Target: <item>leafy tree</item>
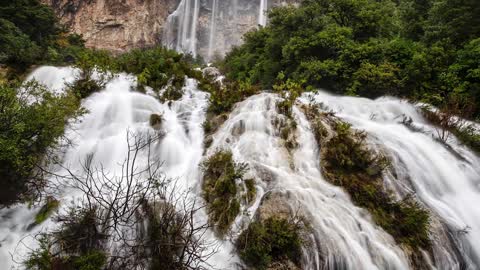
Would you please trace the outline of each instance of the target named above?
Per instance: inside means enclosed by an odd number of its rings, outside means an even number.
[[[31,82],[21,87],[0,84],[0,164],[0,204],[9,204],[19,199],[19,195],[27,191],[28,185],[41,185],[42,180],[35,171],[36,166],[45,158],[48,148],[54,145],[63,133],[69,118],[77,116],[82,111],[78,110],[79,102],[75,95],[69,93],[59,96],[54,95],[37,83]]]

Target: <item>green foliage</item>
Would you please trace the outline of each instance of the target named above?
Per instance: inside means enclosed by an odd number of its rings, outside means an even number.
[[[245,182],[245,187],[246,185],[247,192],[245,196],[248,203],[250,203],[254,201],[256,196],[255,180],[253,179],[247,179],[243,182]]]
[[[467,125],[467,126],[460,128],[455,129],[453,130],[453,134],[464,144],[469,147],[473,150],[478,153],[480,153],[480,134],[478,130],[472,125]]]
[[[228,151],[218,151],[208,158],[202,165],[204,175],[203,182],[203,196],[206,201],[211,223],[216,225],[217,231],[221,234],[227,232],[230,226],[240,211],[240,203],[238,199],[239,191],[237,186],[237,182],[244,181],[243,176],[246,169],[246,164],[240,164],[234,162],[232,153]],[[252,194],[252,189],[248,192]]]
[[[209,77],[201,79],[200,83],[199,88],[211,94],[209,99],[210,103],[208,110],[209,113],[217,114],[218,115],[223,113],[230,112],[233,107],[236,103],[241,101],[250,96],[255,94],[259,92],[259,89],[248,82],[244,81],[226,81],[222,83],[213,81],[213,78],[207,78]]]
[[[430,243],[428,235],[429,225],[429,213],[412,199],[408,198],[402,201],[395,201],[393,197],[384,190],[381,174],[388,162],[385,158],[372,152],[366,145],[366,133],[352,130],[350,125],[337,120],[333,127],[335,134],[331,139],[324,143],[322,155],[322,167],[326,178],[331,182],[344,188],[350,195],[354,203],[369,210],[375,222],[395,238],[398,243],[404,244],[414,249],[429,247]]]
[[[107,261],[107,259],[106,254],[102,251],[96,250],[92,250],[85,254],[74,258],[73,259],[72,266],[73,264],[73,269],[84,270],[102,270]]]
[[[116,60],[118,70],[137,75],[140,86],[149,86],[157,91],[170,84],[176,89],[183,87],[186,75],[192,78],[201,78],[201,72],[193,70],[192,66],[182,54],[162,47],[158,47],[150,49],[135,49],[127,53],[120,55]]]
[[[41,186],[41,178],[37,179],[34,169],[39,162],[44,160],[48,149],[56,144],[59,137],[63,135],[65,127],[69,119],[77,117],[81,113],[79,101],[74,94],[68,92],[59,96],[51,94],[42,86],[34,82],[29,82],[21,87],[17,84],[13,85],[0,84],[0,161],[2,165],[0,169],[0,204],[7,204],[12,203],[19,199],[19,195],[27,191],[27,184],[33,181],[37,186]]]
[[[40,63],[62,63],[67,62],[83,47],[83,43],[77,35],[67,35],[64,29],[59,26],[58,21],[53,12],[48,6],[41,4],[39,0],[13,0],[11,1],[3,1],[0,5],[0,64],[4,64],[13,68],[20,73],[24,72],[30,65]]]
[[[302,241],[300,235],[301,226],[297,222],[283,218],[271,217],[263,221],[253,221],[246,230],[242,232],[237,240],[236,245],[240,252],[240,255],[247,265],[260,269],[266,269],[273,262],[288,259],[298,265],[301,254],[301,249]]]
[[[79,208],[72,208],[67,215],[62,216],[59,220],[62,220],[62,226],[52,234],[55,239],[57,244],[61,246],[64,251],[69,254],[87,254],[93,250],[100,250],[104,242],[108,237],[99,230],[99,221],[97,217],[98,213],[96,208],[89,209]]]
[[[306,0],[297,8],[291,6],[275,8],[269,12],[269,23],[266,27],[247,33],[244,37],[244,44],[232,50],[221,65],[228,79],[248,82],[258,84],[267,89],[279,84],[278,75],[282,77],[281,82],[294,81],[317,88],[325,88],[330,91],[341,94],[358,95],[373,98],[384,95],[393,95],[431,102],[437,106],[443,105],[451,93],[461,92],[476,104],[480,103],[478,49],[480,29],[477,15],[480,11],[480,2],[473,0],[462,1],[456,0],[403,0],[399,1],[383,0]],[[480,109],[476,109],[474,117],[480,116]]]
[[[57,210],[60,204],[60,202],[54,198],[52,197],[48,197],[45,204],[42,207],[36,215],[35,218],[35,224],[40,224],[44,222],[48,217],[50,217],[53,212]]]
[[[61,226],[55,231],[47,234],[43,234],[39,241],[40,245],[38,249],[32,251],[23,263],[26,269],[31,270],[50,270],[54,269],[77,270],[103,270],[107,260],[106,252],[102,251],[100,243],[105,239],[105,236],[100,234],[92,234],[92,230],[96,230],[97,222],[95,209],[91,210],[83,209],[72,209],[68,214],[59,218],[62,222]]]
[[[25,268],[28,270],[49,270],[54,269],[53,267],[54,263],[54,259],[51,251],[52,245],[47,237],[44,236],[40,238],[39,243],[40,247],[36,250],[30,253],[27,259],[24,263]]]

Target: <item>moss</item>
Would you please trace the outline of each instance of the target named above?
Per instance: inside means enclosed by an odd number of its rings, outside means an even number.
[[[298,222],[283,218],[271,217],[263,221],[253,221],[246,230],[242,232],[237,240],[236,245],[240,252],[241,257],[247,265],[260,269],[266,269],[272,262],[281,261],[288,259],[298,265],[300,262],[302,240],[300,234],[301,227]]]
[[[72,261],[73,269],[80,270],[102,270],[107,261],[107,257],[105,253],[105,252],[98,250],[92,250],[85,254],[77,257],[72,258]]]
[[[37,225],[42,223],[50,217],[58,208],[60,204],[60,202],[54,198],[52,197],[48,197],[46,203],[42,207],[35,217],[35,224]]]
[[[402,201],[397,201],[383,188],[382,172],[389,164],[388,160],[383,156],[376,154],[367,147],[366,136],[364,132],[353,130],[350,125],[336,119],[330,118],[334,135],[326,141],[325,127],[321,123],[322,114],[307,114],[316,135],[317,142],[322,146],[322,158],[321,165],[324,175],[329,182],[342,187],[350,194],[352,200],[355,204],[368,210],[377,224],[394,237],[397,242],[405,245],[415,250],[419,248],[430,248],[430,243],[428,235],[429,223],[429,213],[410,197]]]
[[[245,181],[245,185],[247,190],[246,195],[247,202],[251,203],[252,202],[255,200],[256,196],[255,180],[253,179],[246,179]]]
[[[239,163],[235,163],[231,152],[227,151],[218,151],[211,156],[201,165],[204,173],[203,184],[203,197],[207,203],[207,207],[211,223],[215,224],[217,230],[220,234],[224,234],[228,229],[240,211],[240,204],[238,199],[240,191],[237,185],[237,181],[244,181],[243,176],[247,165]]]

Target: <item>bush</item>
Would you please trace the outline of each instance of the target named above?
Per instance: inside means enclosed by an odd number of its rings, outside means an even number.
[[[204,174],[203,183],[203,196],[206,201],[211,223],[215,225],[220,234],[227,232],[230,226],[240,212],[239,191],[236,183],[244,181],[243,177],[246,169],[246,164],[234,163],[232,152],[226,151],[218,151],[208,158],[202,165],[202,169]],[[252,189],[248,192],[252,194]]]
[[[127,53],[120,55],[116,60],[118,70],[137,75],[139,84],[142,86],[149,86],[157,91],[170,84],[170,85],[176,89],[181,89],[184,85],[186,76],[193,78],[201,78],[201,72],[193,70],[193,67],[182,54],[162,47],[155,47],[157,48],[143,49],[135,49]]]
[[[0,204],[9,204],[19,200],[19,196],[26,193],[30,188],[41,188],[44,178],[34,169],[42,161],[48,161],[47,150],[55,145],[63,134],[69,119],[74,119],[82,113],[79,101],[71,92],[58,96],[52,94],[36,82],[29,82],[21,87],[17,84],[11,85],[4,84],[0,85],[0,161],[2,165],[0,169]]]
[[[204,78],[200,81],[199,88],[211,94],[209,99],[210,103],[208,110],[208,112],[219,115],[223,113],[230,112],[235,104],[245,99],[246,98],[259,92],[259,88],[250,84],[251,83],[240,81],[226,81],[222,84],[218,82],[214,82],[212,78]]]
[[[101,248],[106,236],[97,231],[98,222],[95,209],[90,210],[73,208],[67,215],[60,216],[59,219],[62,223],[59,229],[51,233],[47,233],[42,235],[39,241],[40,247],[36,250],[32,251],[24,262],[24,266],[29,270],[49,270],[54,269],[77,270],[103,270],[107,260],[107,255]]]
[[[236,245],[240,252],[240,255],[247,265],[260,269],[265,269],[273,262],[288,259],[298,265],[300,262],[302,241],[300,235],[301,226],[297,222],[283,218],[271,217],[263,221],[253,221],[246,230],[242,232],[237,240]]]

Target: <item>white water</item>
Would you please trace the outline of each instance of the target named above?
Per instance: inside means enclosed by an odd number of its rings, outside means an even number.
[[[198,56],[204,57],[206,61],[211,61],[217,55],[223,55],[233,46],[240,44],[244,33],[260,25],[265,26],[267,21],[268,0],[251,1],[249,0],[224,0],[220,1],[216,0],[203,1],[199,0],[182,0],[175,11],[168,16],[162,39],[162,43],[170,49],[174,49],[180,52],[189,53],[195,57]]]
[[[267,20],[266,11],[267,13],[268,0],[260,0],[260,4],[259,15],[258,24],[262,26],[264,26],[267,24]]]
[[[212,59],[215,48],[215,39],[217,20],[217,0],[213,0],[212,2],[210,24],[209,36],[208,49],[208,60]]]
[[[64,165],[76,171],[87,155],[94,153],[94,164],[101,164],[111,171],[118,172],[118,164],[126,158],[126,130],[143,133],[152,131],[148,123],[151,113],[161,113],[164,117],[162,128],[167,134],[154,148],[154,156],[164,161],[163,170],[168,177],[178,178],[180,190],[193,189],[192,196],[200,197],[201,173],[198,166],[202,159],[220,148],[231,149],[237,162],[246,162],[249,166],[249,175],[255,177],[258,192],[256,202],[249,206],[243,205],[244,215],[238,217],[232,229],[233,240],[254,215],[264,194],[274,191],[285,194],[289,204],[307,217],[313,229],[310,236],[314,241],[304,252],[302,260],[304,269],[412,269],[407,256],[389,235],[373,223],[368,212],[353,205],[348,196],[342,189],[326,182],[320,172],[318,149],[305,117],[298,107],[294,107],[298,148],[289,153],[272,122],[283,117],[275,111],[276,94],[264,93],[251,97],[237,105],[227,120],[213,137],[213,143],[204,155],[202,125],[207,105],[207,94],[197,90],[195,81],[188,79],[183,98],[169,106],[148,95],[130,91],[135,82],[134,77],[120,75],[108,83],[105,90],[86,99],[83,104],[90,112],[66,134],[76,144],[65,153]],[[445,223],[455,241],[446,238],[441,225],[432,227],[433,254],[431,269],[461,269],[461,263],[467,269],[479,269],[480,245],[480,159],[453,139],[450,143],[463,159],[433,139],[431,135],[412,131],[400,123],[402,114],[413,118],[414,124],[428,132],[434,131],[418,113],[415,106],[392,98],[373,100],[349,97],[338,97],[320,92],[314,98],[334,110],[338,116],[367,132],[373,147],[383,150],[392,159],[396,176],[385,174],[385,183],[400,196],[412,191],[432,212],[435,220]],[[9,209],[0,210],[0,252],[1,270],[14,266],[10,252],[17,261],[22,259],[28,247],[32,248],[36,245],[32,235],[55,226],[50,220],[28,232],[26,228],[34,219],[37,208],[29,209],[23,204]],[[233,269],[240,262],[228,238],[220,241],[219,253],[208,261],[217,269]],[[74,73],[69,74],[50,67],[42,67],[30,76],[56,89],[62,89],[62,81],[72,82]],[[60,198],[65,206],[78,195],[70,189],[62,189]],[[202,211],[196,219],[205,220],[207,216]],[[454,252],[455,247],[463,254],[460,259]],[[206,238],[216,239],[210,231]],[[457,233],[468,227],[466,234]],[[307,102],[306,96],[300,101]]]
[[[462,158],[450,151],[442,144],[432,138],[436,133],[434,128],[426,122],[413,105],[393,98],[382,98],[374,101],[361,98],[331,96],[325,93],[321,93],[315,97],[318,102],[323,102],[355,127],[364,130],[372,136],[372,141],[385,150],[393,160],[398,179],[393,185],[399,185],[406,189],[411,188],[424,203],[448,225],[462,252],[468,269],[480,269],[480,264],[480,189],[480,158],[457,142],[451,136],[449,143]],[[438,269],[457,269],[460,267],[453,262],[454,258],[446,258],[444,254],[439,254],[436,258],[438,265]],[[402,119],[402,114],[411,117],[416,126],[423,129],[426,133],[414,132],[399,123]],[[465,228],[468,233],[461,233]]]
[[[163,42],[166,47],[182,52],[191,53],[195,58],[197,55],[197,31],[198,19],[200,7],[199,0],[182,0],[177,8],[167,19],[166,26],[164,32],[164,38]]]

